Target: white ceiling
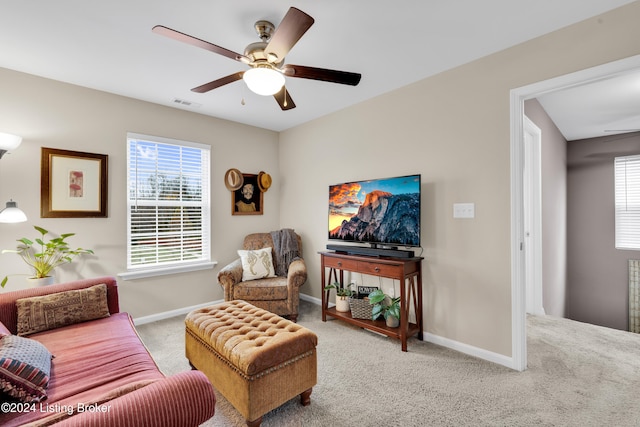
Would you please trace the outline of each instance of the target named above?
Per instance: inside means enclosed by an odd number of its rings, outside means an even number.
[[[541,105],[554,122],[565,138],[569,141],[611,135],[629,132],[640,131],[640,70],[616,75],[601,80],[549,93],[537,98]]]
[[[281,131],[525,41],[629,3],[634,0],[409,0],[398,2],[375,0],[224,1],[216,0],[116,0],[97,2],[84,0],[20,1],[0,0],[0,67],[11,69],[87,87],[277,131]],[[192,93],[191,88],[247,68],[242,63],[151,33],[152,26],[161,24],[240,53],[248,43],[259,41],[252,25],[259,19],[267,19],[277,25],[291,5],[303,10],[315,19],[315,23],[285,58],[287,63],[362,73],[360,86],[354,87],[302,79],[287,78],[287,88],[297,106],[294,110],[282,111],[273,98],[254,95],[239,81],[204,94]],[[175,99],[191,102],[191,107],[176,103]],[[545,109],[556,101],[544,102]]]

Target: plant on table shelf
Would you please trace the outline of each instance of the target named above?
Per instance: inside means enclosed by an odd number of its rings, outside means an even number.
[[[354,292],[351,288],[352,284],[343,285],[338,282],[334,282],[334,283],[325,287],[325,290],[336,289],[336,311],[341,312],[346,312],[350,311],[349,297],[353,296]]]
[[[382,315],[389,325],[393,321],[389,318],[393,318],[399,321],[400,317],[400,297],[393,298],[383,292],[383,291],[379,289],[369,293],[369,301],[372,306],[372,320],[376,320]]]
[[[15,250],[4,249],[1,253],[14,253],[18,254],[34,273],[33,278],[41,278],[48,277],[53,270],[60,265],[72,262],[75,257],[84,254],[94,254],[92,250],[83,248],[71,249],[66,239],[76,234],[70,233],[62,234],[45,242],[45,236],[50,232],[40,227],[34,226],[35,230],[39,232],[40,236],[33,241],[27,238],[23,238],[16,240],[20,243]],[[0,284],[0,286],[4,287],[8,279],[6,275]]]
[[[352,284],[344,285],[338,282],[334,282],[333,284],[328,285],[323,289],[327,290],[334,289],[336,290],[336,295],[340,297],[348,297],[353,296],[354,292],[351,288]]]

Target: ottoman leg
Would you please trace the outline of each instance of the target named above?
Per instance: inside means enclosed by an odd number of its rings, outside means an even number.
[[[246,420],[248,421],[246,423],[248,427],[259,427],[261,423],[262,419],[262,417],[260,417],[255,420],[251,421]]]
[[[309,389],[300,394],[300,399],[301,403],[303,406],[307,406],[310,405],[310,397],[312,392],[312,388]]]

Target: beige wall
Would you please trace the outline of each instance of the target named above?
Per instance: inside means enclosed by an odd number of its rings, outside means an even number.
[[[101,275],[115,275],[126,270],[126,132],[134,132],[192,141],[212,145],[212,258],[218,261],[217,269],[120,282],[122,309],[138,317],[222,299],[223,295],[215,277],[218,269],[234,258],[245,234],[254,231],[277,229],[279,222],[278,153],[278,134],[273,132],[49,80],[0,68],[0,131],[23,135],[22,145],[13,153],[5,155],[0,162],[0,203],[4,204],[11,196],[27,214],[29,222],[18,224],[0,224],[0,248],[14,248],[16,239],[22,237],[36,238],[35,224],[57,233],[76,232],[70,244],[95,249],[96,258],[69,268],[60,269],[56,274],[58,281]],[[41,146],[109,155],[109,218],[45,219],[39,217],[40,161]],[[264,195],[264,216],[231,216],[230,194],[224,185],[224,172],[232,166],[246,173],[258,173],[261,169],[271,174],[276,184]],[[9,273],[27,273],[28,269],[12,254],[0,255],[0,278]],[[6,290],[16,289],[23,283],[24,276],[11,277]]]
[[[345,180],[392,176],[397,174],[422,173],[423,195],[422,241],[424,249],[425,325],[427,332],[506,356],[511,356],[510,207],[510,141],[509,94],[511,89],[630,56],[640,54],[639,1],[628,6],[446,72],[282,133],[280,137],[281,193],[281,224],[298,228],[305,240],[310,279],[302,291],[320,298],[319,257],[308,255],[326,247],[327,185]],[[477,216],[472,220],[453,220],[452,205],[457,202],[475,202]]]
[[[219,267],[232,259],[244,233],[292,226],[303,236],[310,277],[302,292],[320,298],[319,258],[316,252],[326,247],[327,185],[347,180],[421,173],[423,181],[422,239],[424,250],[425,327],[429,333],[505,356],[511,355],[509,89],[640,53],[639,2],[631,5],[408,86],[355,106],[279,134],[0,69],[0,130],[24,135],[23,146],[0,161],[0,203],[13,196],[31,219],[27,224],[0,225],[0,248],[11,247],[16,236],[29,235],[33,223],[58,232],[77,231],[76,244],[96,249],[98,260],[82,265],[81,276],[116,273],[125,270],[125,134],[130,131],[211,144],[213,148],[212,198],[213,256],[219,263],[217,270],[122,282],[122,308],[139,317],[222,298],[214,277]],[[42,146],[108,154],[110,158],[109,219],[39,219],[39,153]],[[274,184],[265,197],[265,216],[231,217],[228,193],[221,178],[230,166],[246,172],[268,171],[274,178]],[[453,220],[452,205],[457,202],[475,202],[475,220]],[[16,262],[0,256],[0,271],[16,271]],[[61,271],[59,280],[79,277],[75,271]]]

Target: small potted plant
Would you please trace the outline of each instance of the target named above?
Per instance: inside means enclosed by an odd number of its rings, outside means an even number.
[[[383,316],[388,327],[399,327],[400,311],[400,297],[393,298],[385,294],[382,290],[378,289],[369,294],[369,301],[372,306],[372,320],[376,320],[381,316]]]
[[[33,226],[41,235],[33,241],[27,238],[23,238],[16,240],[20,243],[15,250],[4,249],[1,253],[15,253],[19,255],[26,264],[30,266],[33,272],[32,279],[42,279],[50,276],[51,272],[57,267],[63,264],[72,262],[75,257],[84,254],[94,254],[92,250],[83,248],[71,249],[66,241],[67,238],[75,235],[75,233],[62,234],[45,242],[45,236],[50,232],[40,227]],[[5,286],[8,280],[8,276],[5,276],[0,284],[1,288]]]
[[[349,302],[348,298],[352,296],[354,292],[351,288],[352,284],[343,285],[338,282],[334,282],[333,284],[328,285],[323,289],[327,290],[334,289],[336,290],[336,311],[343,312],[349,312],[350,310]]]

